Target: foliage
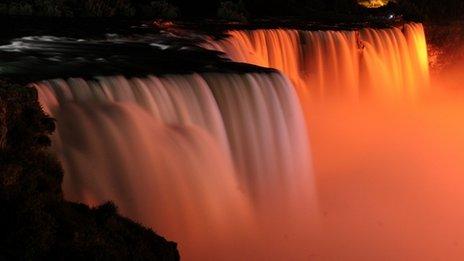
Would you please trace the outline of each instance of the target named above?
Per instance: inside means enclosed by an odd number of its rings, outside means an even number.
[[[463,19],[464,5],[464,1],[460,0],[449,0],[445,2],[436,0],[397,0],[397,7],[400,12],[404,13],[407,17],[411,17],[417,20],[426,20],[438,22],[445,20]]]
[[[33,7],[30,3],[22,1],[18,1],[20,2],[5,3],[1,3],[0,6],[0,12],[9,15],[34,15],[34,12]]]
[[[55,122],[43,113],[37,100],[37,93],[35,89],[0,81],[0,241],[0,260],[108,260],[112,259],[123,260],[135,259],[144,260],[178,260],[179,258],[175,243],[168,242],[151,231],[127,219],[120,217],[114,204],[108,203],[96,208],[90,208],[84,205],[66,202],[63,198],[61,186],[63,178],[63,170],[58,162],[47,149],[51,142],[48,136],[55,130]]]
[[[66,17],[134,17],[169,19],[179,18],[181,12],[184,18],[195,17],[200,18],[217,16],[222,19],[237,21],[243,21],[247,18],[254,17],[296,16],[309,18],[313,18],[318,15],[324,15],[328,18],[339,15],[354,14],[365,15],[355,0],[225,0],[202,0],[202,2],[179,0],[50,0],[3,0],[0,4],[0,14],[9,15]],[[464,1],[460,0],[448,0],[444,2],[440,0],[391,0],[387,6],[380,9],[388,11],[393,11],[403,14],[408,18],[434,21],[458,19],[463,19]]]
[[[242,22],[246,22],[247,18],[246,17],[246,12],[244,4],[242,0],[239,0],[238,3],[233,2],[231,1],[227,1],[221,2],[219,7],[217,13],[218,18],[229,21]]]
[[[151,1],[150,3],[142,4],[139,5],[139,13],[144,17],[156,18],[161,19],[166,19],[171,20],[177,18],[179,15],[179,10],[177,7],[170,3],[165,0],[161,0],[159,1]]]
[[[456,61],[464,61],[464,22],[455,22],[440,24],[435,23],[426,25],[428,49],[430,65],[434,73],[437,73],[443,71],[453,70],[453,66],[456,66]]]
[[[97,17],[101,17],[128,16],[133,16],[135,13],[135,9],[132,4],[129,0],[85,0],[84,9],[84,16]]]

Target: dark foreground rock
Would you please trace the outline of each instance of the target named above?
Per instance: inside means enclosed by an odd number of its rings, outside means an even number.
[[[64,201],[61,187],[63,176],[63,171],[58,161],[52,156],[47,148],[51,144],[49,136],[55,129],[54,120],[47,117],[39,106],[36,90],[19,85],[8,84],[0,80],[0,232],[0,260],[179,260],[179,255],[175,243],[168,241],[146,228],[118,215],[116,208],[111,202],[96,208],[90,208],[85,205]]]

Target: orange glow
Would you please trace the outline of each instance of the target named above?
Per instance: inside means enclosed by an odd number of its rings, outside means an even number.
[[[378,8],[387,5],[389,2],[389,0],[358,0],[358,4],[363,6],[367,8]]]
[[[279,255],[282,260],[293,252],[292,241],[281,243],[283,234],[278,237],[269,234],[273,227],[287,226],[289,235],[304,229],[297,224],[307,223],[315,214],[316,205],[308,137],[303,114],[296,93],[288,80],[279,73],[265,74],[231,74],[205,73],[205,74],[153,76],[145,78],[100,77],[95,82],[81,79],[57,79],[35,84],[44,109],[58,121],[57,132],[53,137],[53,144],[66,172],[64,187],[67,199],[94,205],[113,199],[123,214],[153,228],[164,236],[179,243],[183,260],[245,260],[268,259]],[[273,238],[275,246],[287,246],[282,253],[266,252],[268,238]],[[296,225],[288,224],[288,216],[292,216]],[[255,245],[249,242],[264,242]]]
[[[374,100],[355,106],[347,104],[332,104],[330,108],[321,104],[312,106],[310,123],[312,146],[320,207],[323,214],[323,231],[316,251],[321,260],[431,260],[435,259],[452,260],[461,260],[464,255],[463,249],[458,244],[464,240],[464,230],[462,225],[464,193],[462,189],[464,168],[464,142],[462,118],[464,114],[464,93],[448,89],[442,85],[433,85],[443,90],[434,90],[433,95],[415,102],[380,105]],[[459,78],[447,78],[456,84]]]
[[[384,30],[372,29],[362,29],[358,31],[304,31],[273,29],[269,30],[237,31],[230,31],[231,37],[218,43],[212,43],[207,47],[225,52],[232,60],[250,63],[281,70],[294,84],[300,97],[305,100],[310,97],[312,100],[339,99],[358,101],[360,97],[373,96],[383,99],[414,99],[422,90],[426,90],[428,85],[428,69],[427,48],[423,26],[419,24],[411,23],[403,26]]]
[[[408,24],[403,27],[375,30],[313,32],[289,30],[232,31],[230,39],[207,43],[208,47],[223,51],[234,60],[276,68],[285,73],[256,74],[209,73],[140,78],[100,77],[95,82],[81,79],[52,80],[36,84],[43,108],[58,119],[58,131],[53,137],[55,151],[63,162],[66,172],[64,187],[67,199],[95,204],[110,199],[116,202],[123,214],[153,228],[159,233],[179,243],[182,258],[186,260],[338,260],[354,261],[375,260],[461,260],[464,255],[464,204],[464,165],[464,94],[461,84],[464,61],[451,70],[430,79],[424,30],[421,24]]]

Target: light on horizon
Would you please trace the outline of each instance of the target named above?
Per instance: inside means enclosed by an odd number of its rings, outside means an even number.
[[[382,7],[388,4],[389,2],[389,0],[358,0],[358,4],[359,4],[367,8],[377,8]]]

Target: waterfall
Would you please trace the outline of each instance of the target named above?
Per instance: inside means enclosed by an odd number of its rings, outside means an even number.
[[[123,214],[146,224],[179,243],[183,256],[189,258],[214,257],[215,250],[221,259],[232,249],[229,244],[234,238],[248,236],[250,229],[266,221],[261,218],[271,216],[272,212],[292,214],[297,209],[312,208],[310,196],[313,191],[308,137],[301,108],[296,94],[288,80],[277,73],[224,74],[207,73],[201,74],[154,76],[144,78],[104,77],[88,80],[78,78],[50,80],[34,84],[45,111],[57,120],[57,131],[53,138],[54,149],[65,168],[64,192],[68,199],[94,205],[113,199]],[[236,253],[229,258],[238,258]]]
[[[385,29],[363,29],[347,31],[310,31],[279,29],[273,29],[241,31],[235,30],[229,31],[226,39],[218,41],[211,40],[203,45],[207,48],[222,51],[233,60],[278,69],[288,76],[294,84],[300,97],[326,98],[341,97],[357,100],[363,95],[380,97],[385,98],[414,97],[428,85],[428,63],[427,50],[424,29],[421,24],[409,23],[402,26]]]
[[[313,126],[320,140],[310,144],[328,158],[319,157],[319,168],[326,168],[319,173],[329,175],[334,167],[338,180],[322,177],[321,184],[350,179],[358,174],[358,169],[344,171],[335,164],[351,164],[329,153],[331,148],[343,150],[344,139],[337,144],[339,136],[353,135],[348,141],[361,140],[350,148],[365,146],[358,134],[356,119],[343,125],[345,115],[334,117],[340,111],[313,110],[310,104],[335,98],[350,101],[370,96],[383,99],[416,98],[428,85],[427,48],[422,24],[410,24],[386,29],[363,29],[348,31],[310,31],[277,29],[242,31],[230,31],[227,39],[204,42],[205,47],[222,51],[232,60],[275,68],[282,72],[240,73],[200,73],[138,77],[110,76],[87,79],[77,78],[49,80],[33,84],[38,91],[40,101],[45,111],[57,120],[57,131],[53,136],[53,148],[65,168],[64,192],[67,199],[94,205],[111,200],[118,205],[122,214],[139,221],[179,244],[182,257],[191,260],[299,260],[313,255],[312,251],[331,255],[331,240],[320,241],[318,218],[335,219],[338,215],[323,210],[316,194],[313,178],[308,127]],[[332,118],[336,127],[324,128]],[[335,143],[332,147],[325,148],[321,143]],[[324,195],[330,203],[337,197]],[[373,108],[368,106],[359,111],[368,112]]]

